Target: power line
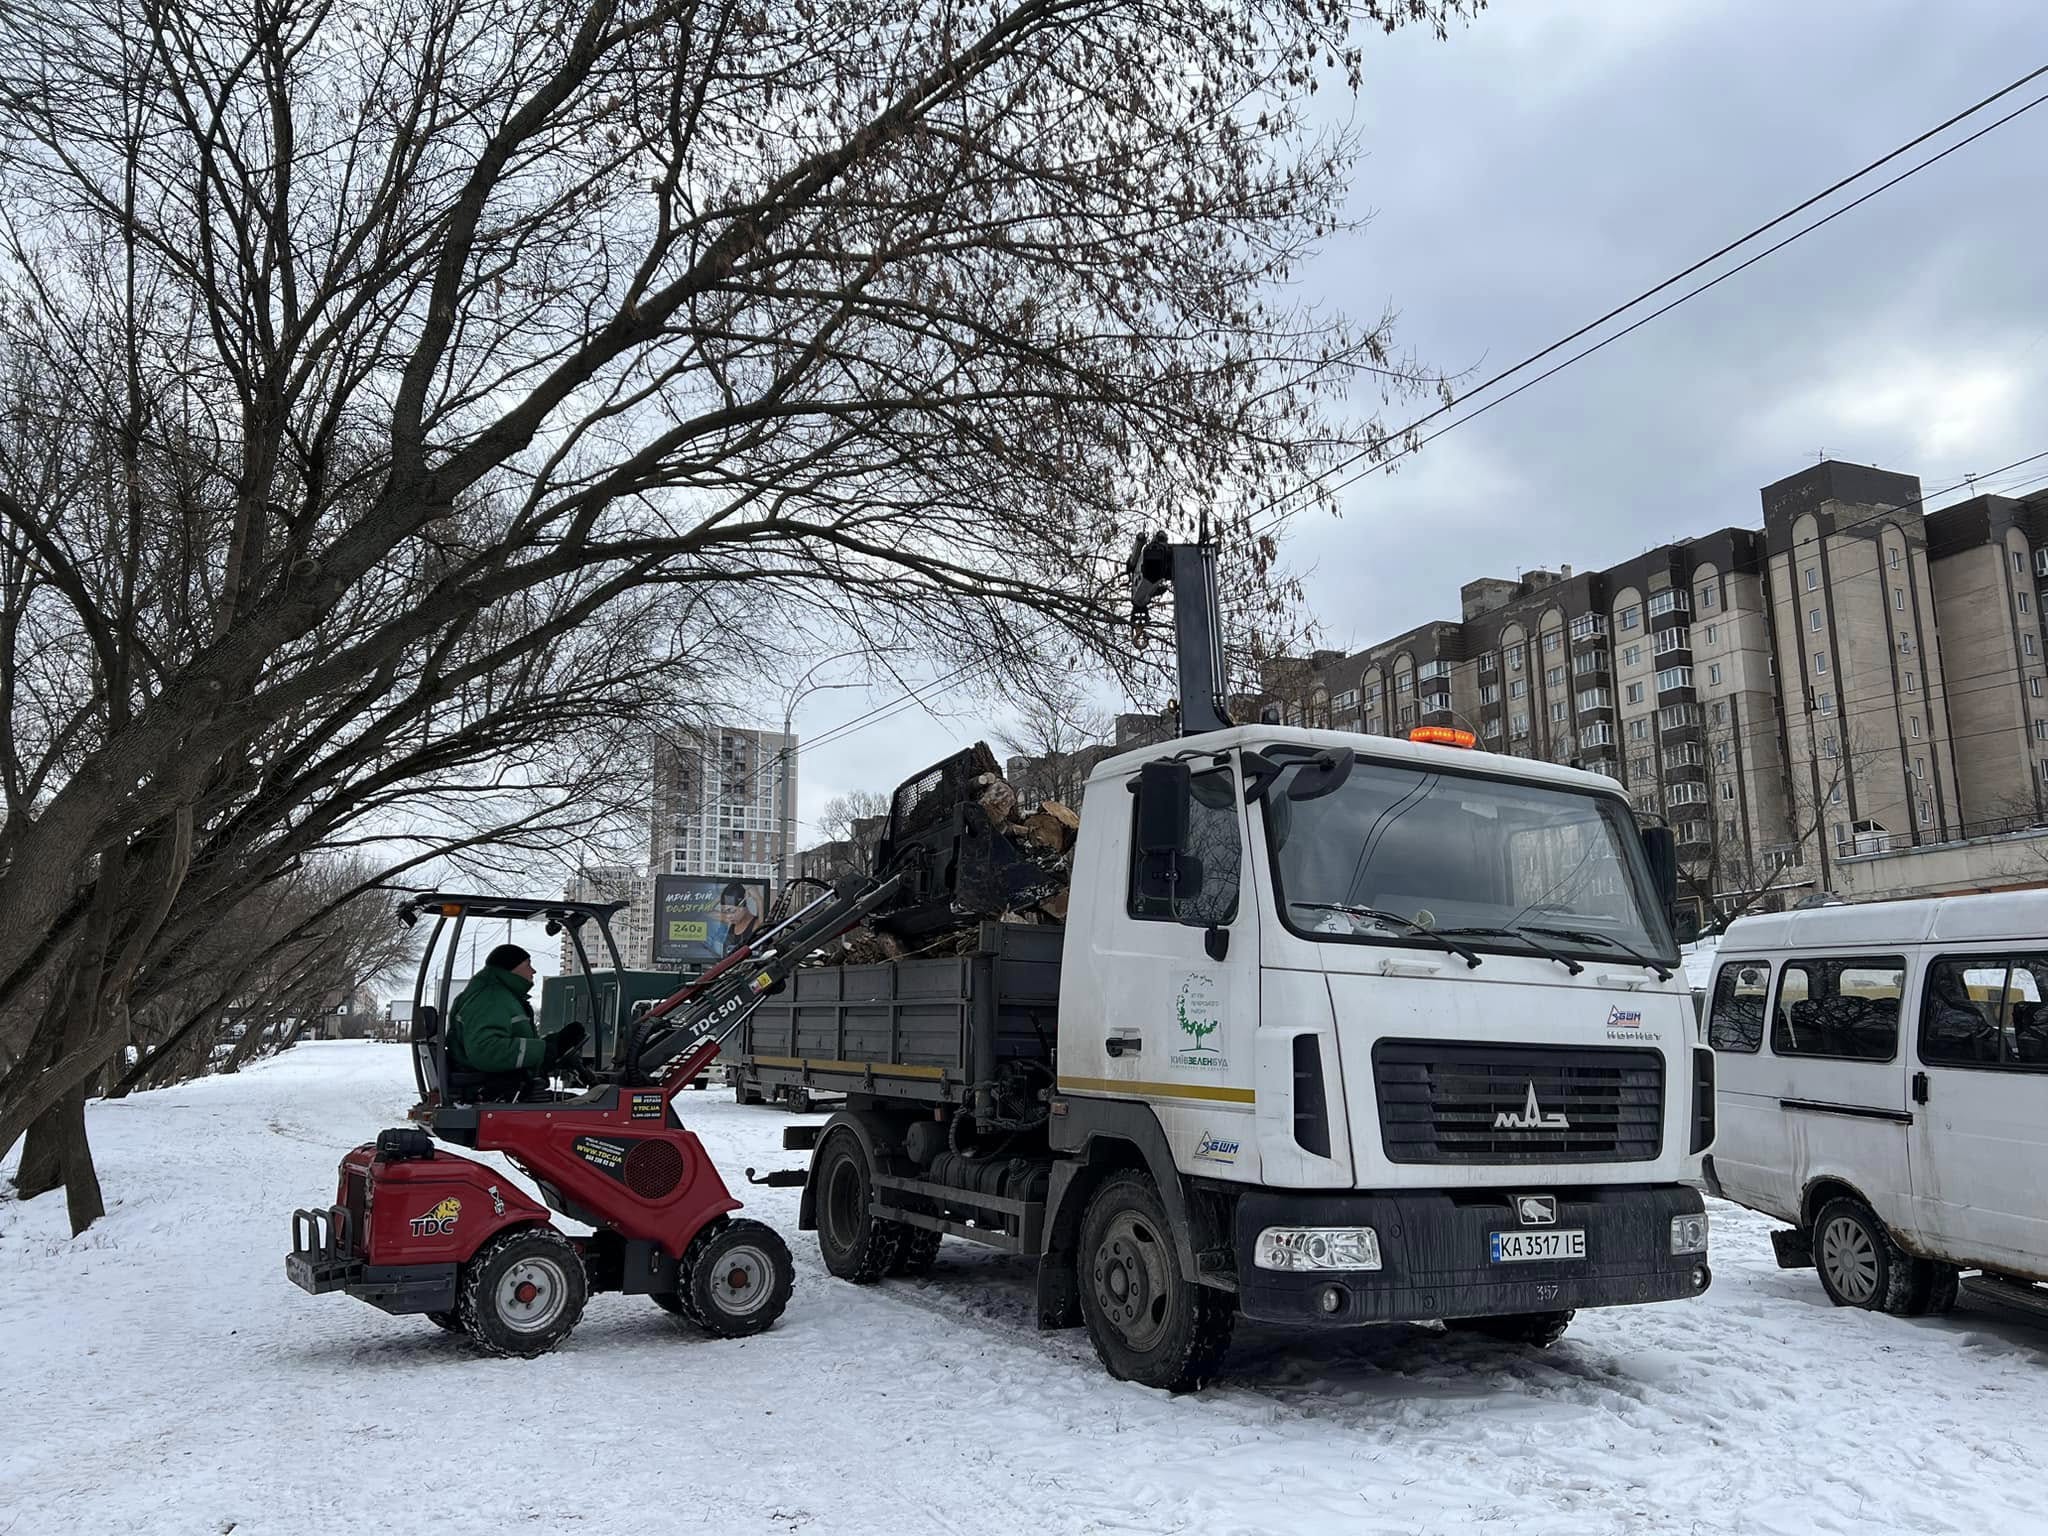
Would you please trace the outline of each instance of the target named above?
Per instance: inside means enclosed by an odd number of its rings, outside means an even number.
[[[2048,72],[2044,64],[1645,291],[1484,381],[1459,399],[1440,406],[1402,428],[1399,439],[1409,435],[1689,277]],[[1468,422],[1707,291],[2048,100],[2046,95],[2037,97],[1967,137],[1912,166],[1840,208],[1803,227],[1731,269],[1690,290],[1597,343],[1569,357],[1505,394],[1328,488],[1331,494],[1392,466],[1448,432]],[[1246,520],[1278,507],[1371,455],[1369,450],[1360,450],[1251,511]],[[1247,531],[1251,538],[1270,532],[1293,514],[1286,508],[1262,529]]]

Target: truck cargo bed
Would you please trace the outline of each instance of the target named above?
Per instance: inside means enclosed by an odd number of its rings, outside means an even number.
[[[1002,1061],[1020,1058],[1052,1064],[1063,930],[1059,927],[984,922],[973,953],[849,966],[811,966],[794,971],[784,992],[767,999],[745,1024],[738,1051],[743,1090],[783,1097],[852,1093],[937,1102],[959,1102],[971,1084],[988,1079]]]

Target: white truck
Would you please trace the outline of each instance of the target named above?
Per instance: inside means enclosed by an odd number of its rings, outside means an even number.
[[[1713,1136],[1713,1054],[1701,1046],[1672,933],[1675,869],[1669,831],[1639,828],[1617,783],[1582,771],[1447,745],[1225,721],[1181,625],[1185,737],[1103,761],[1087,781],[1064,930],[989,923],[976,954],[799,971],[747,1021],[742,1065],[767,1085],[847,1096],[826,1125],[791,1128],[787,1145],[813,1148],[801,1210],[831,1272],[859,1283],[929,1267],[945,1234],[1037,1256],[1041,1325],[1085,1325],[1112,1375],[1178,1391],[1213,1374],[1237,1316],[1322,1328],[1429,1319],[1540,1345],[1558,1338],[1576,1308],[1690,1298],[1708,1289],[1707,1220],[1695,1181]],[[922,840],[928,893],[980,878],[991,835],[968,804],[935,836],[918,827],[918,804],[957,806],[935,774],[898,790],[883,860]]]

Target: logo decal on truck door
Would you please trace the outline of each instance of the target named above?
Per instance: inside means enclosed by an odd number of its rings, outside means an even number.
[[[1206,973],[1194,972],[1185,977],[1176,995],[1175,1008],[1177,1024],[1189,1043],[1168,1058],[1173,1066],[1226,1069],[1229,1064],[1218,1043],[1211,1043],[1211,1037],[1218,1034],[1222,1025],[1223,1009],[1215,979]]]
[[[1569,1130],[1569,1122],[1562,1112],[1545,1112],[1541,1109],[1532,1080],[1528,1083],[1527,1094],[1524,1110],[1519,1114],[1509,1111],[1498,1112],[1494,1122],[1494,1129],[1537,1130]]]

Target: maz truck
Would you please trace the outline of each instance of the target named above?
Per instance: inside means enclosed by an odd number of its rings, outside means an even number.
[[[1714,1135],[1713,1053],[1695,1044],[1695,1012],[1674,945],[1675,858],[1669,829],[1641,828],[1615,781],[1565,767],[1471,750],[1463,732],[1414,741],[1226,721],[1216,652],[1204,549],[1156,544],[1134,556],[1134,575],[1173,579],[1180,619],[1184,736],[1103,761],[1085,787],[1065,928],[988,922],[974,954],[797,970],[749,1016],[742,1047],[746,1070],[763,1084],[846,1096],[825,1125],[790,1129],[787,1145],[812,1150],[799,1215],[835,1276],[862,1283],[928,1268],[946,1234],[1035,1257],[1041,1326],[1084,1325],[1112,1375],[1180,1391],[1213,1374],[1238,1316],[1314,1329],[1426,1320],[1542,1346],[1557,1340],[1577,1309],[1697,1297],[1711,1283],[1699,1168]],[[990,911],[984,890],[1007,856],[983,811],[937,770],[898,789],[876,867],[914,871],[897,930],[914,935],[921,908]]]

